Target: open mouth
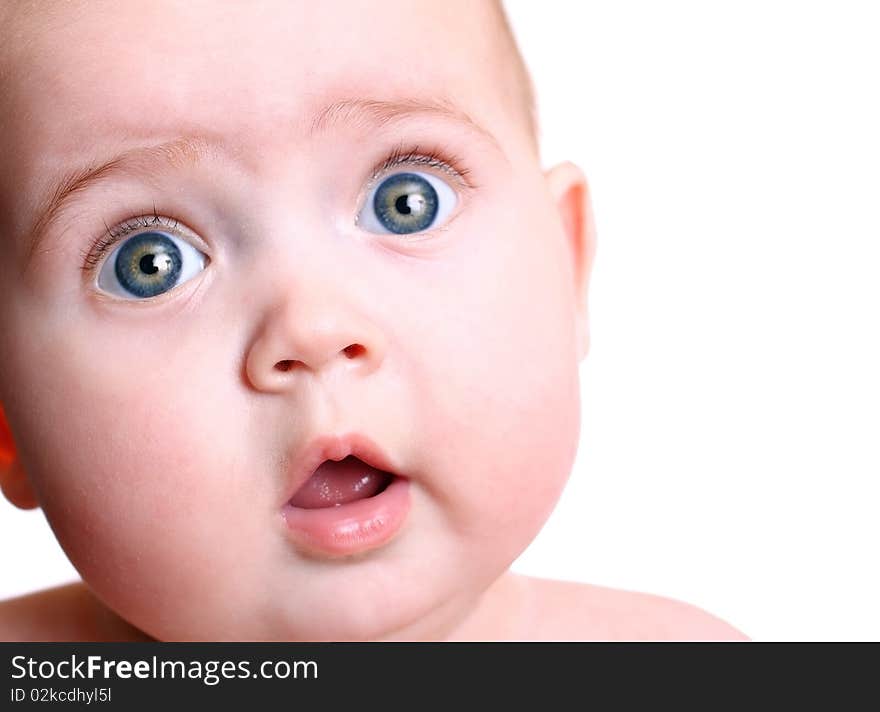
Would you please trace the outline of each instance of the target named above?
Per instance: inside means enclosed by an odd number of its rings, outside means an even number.
[[[401,531],[411,508],[410,477],[397,474],[405,469],[405,464],[388,457],[367,435],[355,433],[319,435],[292,457],[300,464],[289,472],[291,486],[296,488],[282,506],[281,512],[287,533],[300,555],[317,558],[349,557],[383,547]]]
[[[335,507],[355,501],[373,497],[384,491],[396,477],[392,474],[372,467],[354,455],[349,455],[340,461],[326,460],[321,463],[311,476],[294,495],[289,502],[291,506],[303,509],[317,509]]]

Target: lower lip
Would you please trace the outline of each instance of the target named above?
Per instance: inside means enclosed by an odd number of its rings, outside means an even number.
[[[283,509],[283,516],[294,543],[303,553],[328,557],[349,556],[380,547],[389,542],[400,529],[405,520],[410,508],[409,479],[395,476],[387,488],[375,496],[332,507],[309,509],[301,508],[286,504]]]

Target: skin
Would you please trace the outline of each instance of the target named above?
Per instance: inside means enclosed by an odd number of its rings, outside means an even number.
[[[8,258],[0,262],[0,391],[10,439],[0,477],[5,496],[19,507],[40,506],[84,583],[0,603],[0,628],[6,639],[315,640],[430,640],[742,637],[719,619],[669,599],[512,575],[507,568],[537,534],[556,502],[572,468],[580,426],[578,363],[588,354],[587,290],[595,239],[586,180],[571,162],[543,171],[511,82],[490,3],[344,3],[345,23],[332,3],[91,2],[6,5],[0,71],[5,100],[0,107],[0,235]],[[410,479],[412,507],[403,529],[385,546],[351,558],[323,558],[298,551],[284,534],[279,505],[289,486],[287,455],[318,433],[354,430],[370,434]],[[184,225],[184,239],[209,258],[204,270],[162,295],[141,303],[101,292],[82,271],[83,253],[108,228],[153,210]],[[384,175],[415,169],[449,183],[458,201],[444,223],[416,236],[372,234],[356,222],[370,169],[403,140],[407,146],[437,146],[460,158],[474,187],[465,188],[439,169],[400,165]],[[156,181],[130,176],[82,193],[28,261],[27,233],[47,190],[60,171],[96,162],[125,149],[207,131],[230,148],[201,165],[169,169]],[[430,99],[445,95],[491,134],[492,140],[446,119],[424,116],[369,130],[343,126],[310,138],[305,131],[314,113],[331,101],[358,96],[384,100]]]

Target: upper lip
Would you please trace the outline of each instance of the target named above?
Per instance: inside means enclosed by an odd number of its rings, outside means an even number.
[[[396,474],[394,465],[384,451],[367,435],[355,431],[344,434],[324,434],[313,438],[298,456],[295,463],[291,468],[291,475],[285,502],[286,504],[314,473],[322,463],[328,460],[340,461],[349,456],[356,457],[372,467],[391,474]]]

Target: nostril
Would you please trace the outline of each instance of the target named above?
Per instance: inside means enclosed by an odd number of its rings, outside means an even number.
[[[353,344],[343,349],[343,352],[349,359],[358,357],[367,351],[365,347],[359,344]],[[304,365],[301,361],[286,359],[276,363],[275,368],[280,371],[285,372],[290,371],[298,365]]]

